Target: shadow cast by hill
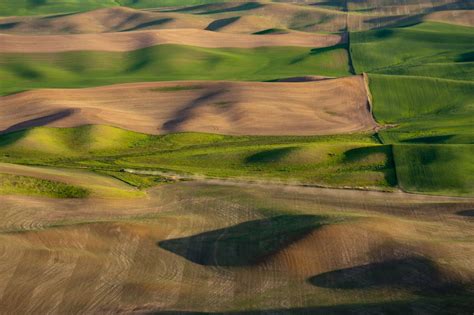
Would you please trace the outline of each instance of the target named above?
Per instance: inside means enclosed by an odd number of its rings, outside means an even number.
[[[468,209],[470,210],[465,210],[459,211],[455,214],[462,216],[469,217],[473,217],[474,219],[474,209]]]
[[[453,293],[462,291],[463,285],[453,280],[448,280],[447,278],[435,263],[426,258],[422,257],[411,256],[405,258],[395,259],[337,270],[320,274],[312,277],[308,279],[309,283],[315,286],[327,288],[340,289],[364,289],[380,287],[388,287],[408,289],[423,295],[436,293],[441,294]]]
[[[162,248],[185,258],[197,264],[209,266],[221,266],[225,267],[255,265],[271,255],[283,249],[292,243],[304,237],[316,228],[328,223],[327,217],[308,215],[283,215],[264,219],[245,222],[229,227],[182,238],[160,241],[157,245]]]
[[[79,110],[73,109],[64,109],[56,112],[52,114],[32,119],[15,124],[1,131],[0,130],[0,134],[4,134],[12,132],[26,129],[34,127],[44,126],[59,120],[66,118],[70,116]]]
[[[245,158],[245,163],[273,163],[278,162],[296,150],[298,150],[298,147],[285,147],[283,148],[279,148],[261,151],[251,155]]]

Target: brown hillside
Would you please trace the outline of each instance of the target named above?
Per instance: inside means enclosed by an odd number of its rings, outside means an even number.
[[[376,125],[367,105],[367,99],[362,75],[343,78],[304,82],[249,83],[245,82],[207,82],[193,81],[126,84],[84,89],[47,89],[31,91],[0,98],[1,103],[0,114],[3,118],[0,122],[0,130],[7,132],[42,125],[61,127],[69,127],[87,124],[105,124],[145,133],[157,134],[175,131],[189,131],[212,132],[225,134],[274,135],[296,135],[329,134],[351,132],[374,129]]]

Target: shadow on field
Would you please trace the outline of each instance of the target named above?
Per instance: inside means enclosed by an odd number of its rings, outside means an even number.
[[[458,292],[463,286],[453,281],[447,281],[446,277],[439,268],[428,258],[412,256],[399,259],[395,259],[337,270],[320,274],[312,277],[308,279],[309,283],[319,287],[338,289],[365,289],[377,287],[391,287],[408,289],[423,294]]]
[[[4,23],[0,24],[0,30],[6,30],[11,29],[15,27],[21,23],[17,22],[10,22],[8,23]]]
[[[238,3],[235,5],[231,3],[227,3],[223,2],[224,3],[205,4],[183,7],[185,8],[179,8],[175,10],[171,10],[170,12],[192,12],[195,14],[214,14],[231,12],[244,11],[251,10],[263,7],[265,5],[258,2],[254,2]]]
[[[278,162],[285,157],[296,150],[298,150],[298,147],[286,147],[282,148],[279,148],[262,151],[256,153],[249,156],[245,158],[245,162],[248,163],[267,163]]]
[[[65,109],[56,112],[52,114],[37,118],[32,119],[15,124],[4,130],[0,131],[0,134],[21,130],[34,127],[43,126],[53,122],[67,117],[73,114],[76,111],[73,109]]]
[[[246,222],[225,228],[182,238],[160,241],[157,245],[162,248],[181,256],[197,264],[211,266],[243,266],[257,264],[269,256],[281,250],[292,243],[304,237],[316,228],[328,223],[325,217],[310,215],[283,215],[274,217]]]
[[[206,30],[215,31],[219,30],[219,29],[231,24],[236,21],[240,19],[239,15],[235,17],[233,17],[216,20],[210,23],[205,29]]]
[[[467,210],[463,210],[455,213],[457,214],[457,215],[469,217],[474,217],[474,209],[471,209]]]
[[[168,23],[174,20],[172,19],[174,18],[161,18],[163,19],[159,19],[142,23],[131,28],[126,29],[124,30],[119,31],[121,32],[125,32],[139,30],[154,26],[156,26]]]
[[[344,152],[344,163],[353,163],[357,165],[362,168],[364,167],[364,164],[369,164],[376,160],[380,160],[381,166],[382,168],[378,170],[384,173],[384,177],[386,182],[393,186],[397,185],[397,180],[395,172],[395,164],[393,158],[392,147],[389,145],[382,145],[378,146],[373,146],[356,148],[348,150]]]
[[[400,142],[409,143],[425,143],[432,144],[441,143],[445,143],[454,137],[454,135],[440,135],[436,136],[430,136],[420,137],[403,140]]]

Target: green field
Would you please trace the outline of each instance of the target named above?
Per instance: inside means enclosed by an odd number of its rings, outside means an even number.
[[[100,8],[118,6],[123,6],[135,8],[148,8],[174,6],[186,6],[222,2],[226,2],[227,0],[150,0],[66,0],[18,0],[10,1],[6,0],[0,2],[0,16],[19,15],[53,14],[58,13],[62,13],[82,11],[86,11]]]
[[[42,196],[56,198],[83,198],[89,196],[89,191],[83,188],[59,182],[26,176],[22,176],[0,173],[0,194],[16,194],[25,195]]]
[[[176,80],[249,80],[262,81],[294,76],[311,75],[341,76],[350,75],[350,70],[347,51],[343,45],[317,49],[297,47],[262,47],[251,49],[229,48],[206,48],[178,45],[159,45],[125,53],[86,51],[88,52],[75,52],[32,54],[0,54],[0,75],[2,79],[0,94],[6,94],[34,88],[69,87],[84,87],[129,82]]]
[[[396,124],[396,128],[391,128],[380,131],[380,136],[384,143],[410,142],[419,143],[452,143],[471,144],[474,140],[473,118],[474,114],[474,83],[467,81],[459,81],[439,79],[402,76],[376,75],[369,74],[370,89],[373,97],[374,109],[374,115],[378,122],[385,124]]]
[[[158,136],[146,135],[111,127],[99,126],[83,126],[85,127],[61,129],[41,127],[0,136],[0,162],[18,163],[70,167],[84,167],[98,171],[118,171],[124,168],[143,170],[155,170],[180,173],[188,176],[199,175],[222,178],[237,177],[247,179],[297,181],[308,184],[335,186],[370,187],[387,189],[396,185],[390,146],[382,146],[373,135],[367,134],[301,137],[285,136],[229,136],[194,133],[178,133]],[[138,179],[119,178],[127,182]],[[133,184],[139,187],[150,183]]]
[[[472,195],[474,182],[472,156],[474,152],[471,145],[474,141],[474,83],[471,81],[474,77],[473,51],[474,47],[474,33],[472,28],[432,22],[424,22],[411,26],[351,33],[351,58],[357,72],[369,72],[369,84],[373,102],[373,114],[378,122],[387,127],[379,131],[378,138],[385,144],[393,144],[392,149],[398,186],[405,191],[435,194],[462,195]]]
[[[412,26],[356,32],[350,34],[351,44],[350,48],[355,69],[358,73],[365,72],[371,73],[392,74],[435,77],[459,80],[474,80],[474,33],[471,27],[460,26],[433,22],[424,22]]]
[[[470,135],[418,137],[407,139],[401,139],[397,137],[422,133],[410,132],[403,133],[389,129],[378,135],[364,134],[324,136],[231,136],[197,133],[176,133],[164,135],[148,135],[106,126],[85,126],[74,128],[55,128],[39,127],[7,134],[0,136],[0,162],[64,167],[83,168],[116,178],[128,184],[142,189],[168,182],[176,174],[186,179],[202,176],[214,178],[235,178],[249,180],[262,180],[335,187],[347,187],[389,190],[399,187],[406,191],[455,195],[471,195],[474,190],[473,181],[472,147],[463,143]],[[124,168],[137,173],[126,173]],[[405,129],[414,128],[408,124]],[[389,144],[380,143],[380,139]]]
[[[399,186],[405,191],[435,194],[455,195],[460,194],[472,195],[474,188],[474,146],[470,145],[459,145],[449,144],[445,145],[435,144],[430,145],[393,145],[393,151],[395,164]]]

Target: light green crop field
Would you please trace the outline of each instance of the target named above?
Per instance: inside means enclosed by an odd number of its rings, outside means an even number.
[[[125,53],[87,51],[83,52],[50,53],[38,54],[0,54],[0,75],[2,79],[0,95],[35,88],[68,87],[84,87],[129,82],[176,80],[247,80],[262,81],[294,76],[311,75],[342,76],[351,75],[347,50],[343,45],[317,49],[298,47],[262,47],[251,49],[227,48],[207,48],[179,45],[160,45]]]
[[[396,127],[382,130],[379,134],[384,143],[410,142],[419,143],[450,143],[471,144],[474,140],[474,128],[473,124],[474,110],[474,83],[467,81],[459,81],[419,77],[383,75],[369,74],[370,89],[373,97],[374,108],[373,112],[377,121],[383,124],[396,124]]]
[[[227,0],[166,0],[70,0],[66,1],[60,0],[18,0],[10,1],[6,0],[0,2],[0,16],[17,15],[28,15],[47,14],[62,13],[82,11],[86,11],[100,8],[118,6],[123,6],[137,8],[148,8],[174,6],[185,6],[205,4],[229,1]]]
[[[474,146],[470,145],[441,144],[423,145],[393,145],[393,151],[396,171],[399,186],[406,191],[427,193],[434,194],[456,195],[471,194],[474,190]]]
[[[458,80],[474,80],[474,32],[474,28],[433,22],[424,22],[413,26],[350,33],[351,53],[355,70],[360,72],[407,75],[437,77]]]
[[[229,136],[195,133],[178,133],[158,136],[146,135],[105,126],[83,126],[85,127],[61,129],[41,127],[0,136],[0,160],[5,162],[70,167],[84,167],[99,171],[118,171],[125,168],[144,170],[157,170],[185,174],[189,176],[200,175],[221,178],[243,178],[253,180],[277,180],[298,182],[309,184],[333,186],[368,187],[388,189],[396,185],[390,146],[381,145],[373,135],[365,134],[303,137],[283,136]],[[152,185],[149,181],[134,183],[137,179],[119,174],[119,178],[138,187]]]
[[[83,188],[59,182],[55,181],[37,178],[26,176],[22,176],[0,173],[0,194],[15,194],[26,195],[41,196],[57,198],[83,198],[89,196],[89,191]]]

